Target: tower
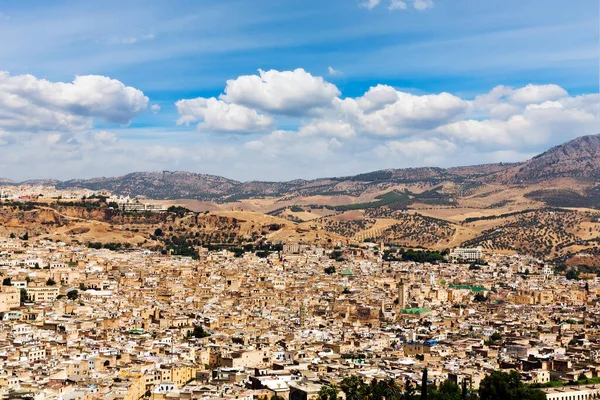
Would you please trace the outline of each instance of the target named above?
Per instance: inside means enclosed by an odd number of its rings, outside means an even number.
[[[407,293],[406,287],[404,283],[404,279],[400,279],[399,283],[398,284],[398,305],[401,310],[406,308],[406,303]]]

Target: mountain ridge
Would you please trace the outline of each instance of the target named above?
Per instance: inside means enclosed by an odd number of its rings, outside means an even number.
[[[82,188],[93,190],[108,190],[118,195],[141,196],[154,199],[194,199],[224,201],[235,201],[257,197],[280,197],[285,196],[344,195],[357,196],[370,190],[381,190],[401,184],[422,184],[433,185],[447,183],[461,185],[488,184],[492,183],[513,185],[530,184],[557,178],[569,178],[593,181],[600,179],[600,134],[596,134],[577,138],[554,147],[527,161],[514,163],[496,163],[444,168],[438,167],[423,167],[379,170],[348,176],[311,179],[296,179],[288,181],[239,181],[215,175],[196,173],[184,171],[134,172],[119,177],[102,177],[61,181],[49,179],[40,179],[17,182],[0,178],[0,182],[7,185],[30,184],[46,184],[55,186],[59,189]]]

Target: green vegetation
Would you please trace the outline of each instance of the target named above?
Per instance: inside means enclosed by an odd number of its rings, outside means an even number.
[[[331,386],[322,386],[318,396],[318,400],[337,400],[338,398],[339,388],[336,387],[338,386],[333,385]]]
[[[326,267],[324,270],[325,273],[329,275],[336,273],[336,269],[335,266],[329,266],[331,267]]]
[[[22,304],[30,301],[30,299],[26,290],[27,289],[21,288],[20,291],[20,303]]]
[[[569,280],[578,280],[579,278],[579,271],[575,269],[572,268],[568,270],[566,274],[566,278]]]
[[[479,392],[480,400],[541,400],[546,399],[545,393],[538,389],[523,384],[520,374],[514,370],[509,373],[499,371],[495,371],[481,381]]]
[[[339,250],[334,250],[329,256],[329,258],[339,262],[344,261],[343,254],[343,252]]]
[[[168,214],[169,213],[176,214],[178,218],[179,217],[180,218],[184,216],[188,213],[191,213],[192,211],[184,207],[180,206],[172,206],[167,209]]]
[[[366,203],[361,203],[344,205],[331,207],[334,211],[345,211],[367,209],[372,208],[376,208],[389,205],[395,203],[404,203],[408,204],[409,200],[409,195],[406,193],[401,193],[396,191],[392,191],[376,197],[377,201],[370,202]]]
[[[188,332],[187,336],[189,337],[187,338],[205,338],[211,336],[209,335],[211,334],[204,330],[204,328],[200,325],[196,325],[193,330]]]
[[[70,300],[76,300],[78,298],[79,294],[78,290],[72,290],[67,293],[67,298]]]
[[[384,250],[383,261],[411,261],[419,263],[435,263],[440,262],[444,260],[444,252],[433,251],[409,250],[400,249],[396,251],[392,250]]]

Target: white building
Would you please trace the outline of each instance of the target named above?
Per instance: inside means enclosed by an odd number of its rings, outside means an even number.
[[[483,256],[483,252],[481,247],[477,247],[475,248],[456,248],[451,251],[449,255],[452,260],[462,260],[472,262],[481,260]]]

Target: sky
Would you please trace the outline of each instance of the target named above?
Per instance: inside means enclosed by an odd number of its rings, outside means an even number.
[[[381,169],[430,166],[442,167],[525,160],[549,148],[579,136],[600,133],[599,59],[600,15],[598,0],[485,0],[172,0],[168,1],[0,0],[0,178],[19,180],[38,178],[70,179],[121,175],[136,171],[181,170],[225,176],[232,179],[269,181],[349,175]]]

